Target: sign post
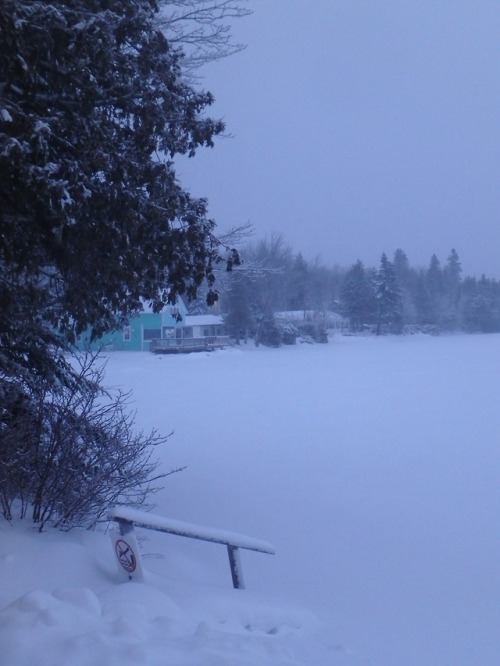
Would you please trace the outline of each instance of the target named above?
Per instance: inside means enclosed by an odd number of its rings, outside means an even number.
[[[126,574],[129,579],[143,580],[143,570],[137,540],[133,528],[133,524],[127,521],[119,520],[119,532],[113,532],[111,535],[113,545],[113,549],[120,572]]]

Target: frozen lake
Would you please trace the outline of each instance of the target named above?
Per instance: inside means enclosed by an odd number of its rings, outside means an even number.
[[[500,593],[498,512],[500,505],[500,415],[500,335],[484,336],[360,338],[334,337],[328,345],[235,351],[179,357],[134,356],[132,364],[111,356],[108,376],[134,388],[140,420],[175,432],[165,453],[165,461],[173,466],[188,464],[188,470],[170,479],[160,511],[184,519],[223,526],[271,540],[279,551],[276,558],[245,556],[245,570],[249,586],[331,616],[330,633],[374,664],[497,664],[499,647]]]
[[[100,563],[100,568],[64,566],[65,557],[75,557],[75,537],[46,535],[57,541],[57,565],[50,560],[48,543],[45,564],[36,537],[21,534],[23,551],[42,557],[39,577],[23,578],[22,558],[10,560],[9,550],[20,548],[10,530],[5,547],[11,569],[0,607],[38,586],[51,594],[55,586],[84,586],[97,596],[100,614],[87,629],[88,645],[80,636],[76,621],[60,620],[33,637],[48,648],[38,666],[56,666],[62,643],[66,646],[66,664],[222,666],[330,666],[335,664],[382,666],[497,666],[500,649],[500,532],[497,521],[500,504],[500,335],[481,336],[357,338],[335,336],[329,344],[268,349],[251,346],[210,353],[161,357],[146,353],[115,353],[108,356],[107,383],[133,389],[138,426],[174,433],[160,453],[164,469],[187,465],[187,470],[167,478],[164,492],[156,496],[156,513],[193,523],[226,529],[269,541],[276,547],[277,556],[242,552],[247,591],[232,591],[226,553],[220,546],[153,533],[143,541],[147,582],[116,587],[108,543],[98,533],[84,538],[80,546]],[[106,600],[118,598],[125,627],[131,606],[155,607],[155,620],[141,610],[140,632],[114,632],[106,622]],[[25,617],[17,607],[0,614],[0,638],[22,631]],[[10,647],[11,666],[28,666],[38,647]],[[158,616],[179,630],[158,633]],[[68,658],[68,644],[78,646],[78,660]],[[125,649],[134,640],[141,650]],[[70,539],[66,551],[60,541]],[[63,617],[72,617],[69,605]]]

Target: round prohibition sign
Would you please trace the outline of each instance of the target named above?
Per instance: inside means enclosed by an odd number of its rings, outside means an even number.
[[[132,573],[135,571],[137,564],[136,558],[132,548],[127,542],[122,539],[118,539],[115,544],[115,550],[118,560],[120,564],[127,573]]]

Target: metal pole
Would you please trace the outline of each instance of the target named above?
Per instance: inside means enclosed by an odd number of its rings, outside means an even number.
[[[239,551],[237,547],[228,544],[227,548],[231,571],[233,586],[236,589],[245,589],[245,587]]]

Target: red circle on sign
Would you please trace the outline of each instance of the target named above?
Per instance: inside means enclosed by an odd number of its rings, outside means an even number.
[[[115,550],[118,560],[120,564],[127,573],[132,573],[135,571],[137,564],[136,558],[132,548],[127,542],[122,539],[118,539],[115,544]]]

